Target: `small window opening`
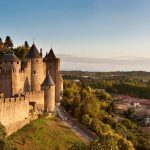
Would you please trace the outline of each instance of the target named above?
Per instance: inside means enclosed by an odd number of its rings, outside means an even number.
[[[19,64],[19,62],[16,63]]]
[[[36,74],[36,71],[34,71],[34,74]]]

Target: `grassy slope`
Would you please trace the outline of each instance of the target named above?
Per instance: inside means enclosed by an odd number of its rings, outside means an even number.
[[[47,118],[44,118],[33,121],[31,124],[27,125],[20,130],[9,137],[8,139],[13,142],[14,145],[20,150],[65,150],[69,148],[74,142],[81,142],[81,141],[63,122],[56,118],[46,119]]]

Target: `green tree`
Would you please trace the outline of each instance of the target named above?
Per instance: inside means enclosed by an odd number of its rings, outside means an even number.
[[[5,40],[4,45],[6,51],[11,50],[13,47],[13,43],[10,37],[11,36],[7,36]]]
[[[3,47],[3,42],[1,37],[0,39],[0,51],[2,51]]]
[[[124,111],[124,115],[125,117],[130,119],[132,116],[134,112],[134,108],[130,107],[128,109]]]
[[[83,114],[87,114],[92,118],[94,118],[98,114],[100,109],[100,105],[99,101],[95,96],[95,95],[90,93],[84,89],[82,90],[81,91],[82,106],[82,110]]]
[[[22,60],[24,59],[26,55],[29,50],[30,49],[24,46],[18,46],[18,47],[13,49],[14,52],[16,56]]]
[[[29,45],[27,41],[26,40],[24,44],[25,48],[29,48]]]
[[[84,147],[84,150],[134,150],[134,148],[131,142],[128,141],[120,136],[119,136],[116,134],[110,133],[106,133],[108,134],[101,134],[101,137],[98,139],[91,142],[90,143],[90,144],[86,146],[79,144],[72,145],[74,146],[70,149],[75,150],[83,150]]]
[[[108,101],[112,100],[112,98],[110,94],[104,91],[99,91],[101,92],[96,92],[96,94],[98,97],[99,98],[102,100],[107,100]]]
[[[88,114],[86,114],[82,116],[82,123],[87,126],[90,126],[92,122],[93,118],[90,118]]]

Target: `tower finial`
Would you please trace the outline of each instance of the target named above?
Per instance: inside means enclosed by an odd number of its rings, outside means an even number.
[[[51,50],[52,48],[52,42],[51,44]]]
[[[33,39],[33,45],[34,43],[34,37]]]

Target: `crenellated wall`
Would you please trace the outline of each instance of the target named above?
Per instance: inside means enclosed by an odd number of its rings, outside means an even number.
[[[11,55],[11,61],[7,56],[4,61],[0,61],[0,94],[2,93],[4,94],[4,98],[0,98],[0,121],[6,128],[7,133],[8,135],[19,129],[26,124],[30,122],[31,116],[30,116],[33,111],[38,112],[38,111],[43,112],[44,110],[44,106],[45,104],[45,109],[49,112],[53,112],[55,108],[55,101],[59,102],[60,98],[60,94],[63,89],[63,79],[61,78],[60,71],[60,59],[58,58],[48,60],[45,62],[43,58],[26,58],[22,63],[20,60],[16,60],[16,59],[13,54],[13,58]],[[43,90],[41,90],[41,85],[43,82],[46,76],[47,71],[49,71],[56,86],[52,86]]]
[[[30,102],[36,102],[36,106],[38,110],[43,111],[44,109],[44,91],[40,91],[38,92],[29,92],[25,93],[25,98]]]
[[[24,125],[28,123],[29,123],[29,104],[28,100],[24,99],[26,98],[24,97],[17,98],[19,97],[15,98],[10,98],[0,99],[0,120],[2,124],[6,127],[6,130],[8,135],[12,133],[20,128]]]
[[[31,102],[35,102],[36,106],[36,109],[39,111],[43,111],[44,109],[44,91],[39,91],[41,92],[29,92],[25,93],[25,95],[21,97],[9,98],[1,98],[0,101],[0,121],[6,128],[7,133],[8,135],[14,132],[19,129],[26,124],[30,122],[30,117],[29,112],[30,108],[29,103]]]

